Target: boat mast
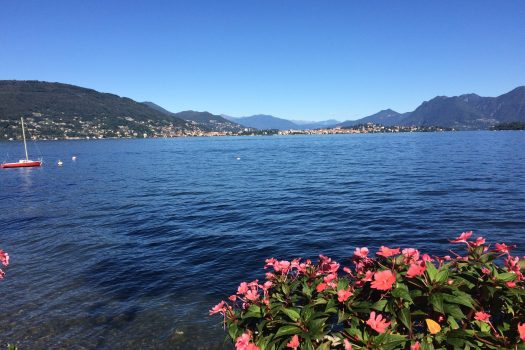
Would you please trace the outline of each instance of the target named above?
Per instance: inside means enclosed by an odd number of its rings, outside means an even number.
[[[27,147],[26,142],[24,126],[23,118],[21,117],[22,128],[23,136],[24,146],[26,158],[26,160],[29,160],[28,157]]]

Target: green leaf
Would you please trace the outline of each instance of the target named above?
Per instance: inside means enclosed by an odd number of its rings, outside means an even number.
[[[456,330],[454,329],[459,329],[459,326],[455,319],[451,316],[450,315],[447,319],[447,321],[449,324],[451,328],[451,329]]]
[[[420,349],[423,350],[433,350],[435,349],[432,343],[433,342],[429,342],[423,341],[420,344]]]
[[[422,296],[422,294],[423,294],[421,290],[417,289],[412,289],[414,290],[410,290],[410,295],[412,299]]]
[[[461,329],[456,329],[458,330],[451,330],[448,334],[446,340],[448,344],[453,346],[456,349],[464,349],[468,341],[472,338],[470,334],[467,332]]]
[[[372,303],[365,301],[360,301],[362,302],[357,302],[352,305],[352,309],[357,312],[367,313],[368,314],[372,305]]]
[[[268,335],[270,336],[262,337],[258,340],[257,340],[256,344],[260,349],[261,350],[265,350],[270,349],[269,344],[273,338],[273,334]]]
[[[308,338],[304,338],[302,342],[303,343],[300,348],[306,350],[314,350],[314,347],[310,339]]]
[[[388,301],[386,299],[382,299],[374,303],[371,307],[373,309],[378,311],[382,311],[384,310],[386,306]]]
[[[399,348],[399,346],[405,343],[406,341],[406,336],[398,334],[390,334],[384,333],[384,337],[380,338],[381,337],[377,337],[376,340],[381,339],[380,343],[373,342],[380,346],[381,350],[391,350]]]
[[[434,282],[436,280],[437,270],[433,263],[429,261],[426,262],[426,267],[427,267],[426,271],[429,277],[430,281]]]
[[[401,321],[406,328],[411,332],[412,330],[412,318],[410,315],[410,309],[408,308],[404,308],[400,310],[398,316]]]
[[[327,333],[325,330],[326,326],[327,326],[326,322],[329,318],[317,318],[319,319],[314,319],[307,323],[307,327],[309,331],[310,336],[313,338],[321,338]]]
[[[324,342],[320,344],[316,349],[317,350],[330,350],[330,342]]]
[[[310,305],[306,306],[301,310],[301,316],[304,321],[308,321],[315,313],[314,309]]]
[[[515,280],[517,276],[515,273],[509,272],[505,272],[507,273],[502,273],[497,276],[496,278],[498,281],[507,282]]]
[[[407,288],[402,284],[398,284],[400,285],[391,292],[392,296],[397,297],[395,298],[400,298],[411,303],[413,302],[413,301]]]
[[[302,293],[308,297],[309,298],[311,298],[313,290],[313,288],[309,287],[308,286],[306,283],[303,283],[302,288]]]
[[[446,302],[451,303],[463,305],[468,307],[472,309],[474,309],[474,301],[470,295],[466,293],[459,291],[453,291],[453,295],[443,293],[443,297]]]
[[[462,275],[461,277],[456,275],[455,280],[461,284],[465,285],[468,289],[472,289],[476,287],[476,284],[472,281],[471,281],[468,279],[473,277],[472,276],[466,275]]]
[[[300,314],[296,310],[289,308],[283,308],[282,311],[284,313],[293,321],[296,322],[300,319]]]
[[[299,334],[301,333],[301,329],[297,326],[291,325],[287,325],[280,327],[276,334],[275,335],[276,338],[288,335],[292,335]]]
[[[334,301],[332,298],[327,304],[325,308],[324,312],[328,314],[334,314],[338,312],[338,310],[336,306],[334,305]]]
[[[461,320],[465,318],[465,316],[459,306],[455,304],[451,304],[445,303],[444,306],[444,313],[453,317],[457,320]]]
[[[228,334],[234,342],[238,335],[238,327],[236,323],[230,323],[228,326]]]
[[[449,274],[448,265],[444,266],[442,266],[440,270],[438,272],[436,276],[436,282],[440,283],[444,283],[448,280]]]
[[[255,305],[251,305],[248,309],[246,313],[241,317],[246,318],[255,317],[257,318],[262,316],[261,313],[261,309],[259,306]]]
[[[429,301],[432,306],[434,310],[442,314],[444,314],[445,313],[443,305],[443,294],[441,293],[435,293],[431,295],[430,294]]]
[[[284,282],[281,286],[281,288],[284,294],[287,295],[289,294],[290,290],[289,285],[288,285],[285,283]]]
[[[401,321],[405,327],[411,331],[412,329],[412,325],[411,316],[409,308],[404,308],[400,310],[399,311],[398,316]]]

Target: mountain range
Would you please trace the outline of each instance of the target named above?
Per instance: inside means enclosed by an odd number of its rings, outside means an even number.
[[[187,111],[178,113],[172,113],[151,102],[140,103],[128,98],[72,85],[53,82],[32,81],[0,80],[0,139],[18,138],[21,132],[18,122],[21,115],[29,120],[28,130],[34,137],[47,138],[84,138],[156,136],[174,136],[199,135],[210,132],[237,133],[244,131],[245,127],[208,112]]]
[[[525,86],[520,86],[509,92],[496,97],[484,97],[474,94],[467,94],[451,97],[439,96],[424,102],[413,111],[401,114],[390,109],[384,110],[370,116],[353,121],[347,121],[338,125],[347,126],[366,123],[370,122],[389,126],[393,125],[438,126],[463,130],[487,129],[500,123],[519,122],[525,122]]]
[[[355,120],[348,120],[340,123],[332,120],[323,122],[308,124],[301,124],[288,120],[265,115],[261,119],[261,116],[256,116],[232,119],[242,125],[248,125],[258,128],[297,129],[310,129],[326,127],[346,127],[369,123],[380,124],[387,126],[437,126],[462,130],[488,129],[493,126],[501,123],[518,122],[525,122],[525,86],[520,86],[505,94],[495,97],[484,97],[474,94],[467,94],[453,97],[439,96],[424,102],[412,112],[400,113],[390,109],[382,110],[372,115]]]
[[[402,114],[392,110],[393,109],[387,109],[366,117],[356,120],[342,122],[337,124],[337,126],[352,126],[356,125],[369,123],[380,124],[387,126],[400,125],[402,119],[408,114]]]
[[[467,94],[453,97],[439,96],[424,102],[412,112],[400,113],[390,109],[382,110],[372,115],[355,120],[348,120],[340,123],[334,120],[312,123],[301,122],[274,117],[270,115],[257,115],[239,118],[225,117],[240,124],[260,129],[277,129],[281,130],[296,129],[308,129],[338,127],[346,127],[369,123],[380,124],[387,126],[437,126],[462,130],[488,129],[493,126],[501,123],[518,122],[525,122],[525,86],[520,86],[505,94],[495,97],[484,97],[474,94]]]
[[[223,115],[222,116],[227,119],[242,125],[248,127],[264,130],[276,129],[279,130],[301,130],[321,128],[328,128],[337,125],[339,121],[331,119],[332,120],[318,121],[320,122],[305,121],[291,120],[275,117],[271,115],[258,114],[244,117],[234,117]]]
[[[244,127],[223,117],[224,116],[217,115],[207,112],[199,112],[190,110],[176,113],[171,112],[152,102],[141,102],[145,105],[162,113],[167,116],[193,123],[206,131],[217,131],[238,132],[242,131]]]
[[[9,138],[17,135],[19,127],[14,125],[20,116],[32,119],[37,128],[33,131],[38,136],[61,138],[66,137],[135,137],[139,135],[172,136],[195,135],[204,133],[217,132],[225,134],[237,134],[252,129],[308,129],[351,126],[359,124],[370,123],[382,124],[386,126],[398,125],[409,126],[438,126],[462,130],[487,129],[500,123],[525,122],[525,86],[520,86],[505,94],[495,97],[484,97],[474,94],[467,94],[453,97],[439,96],[424,102],[413,111],[402,113],[387,109],[361,119],[341,122],[330,120],[315,122],[295,121],[262,114],[238,118],[206,112],[188,111],[173,113],[152,102],[137,102],[128,98],[67,84],[35,81],[0,80],[0,138]]]

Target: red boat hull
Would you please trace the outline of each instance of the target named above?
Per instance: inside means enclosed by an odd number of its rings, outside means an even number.
[[[0,168],[11,168],[30,167],[40,167],[42,163],[41,161],[30,161],[28,162],[24,162],[10,163],[6,163],[0,164]]]

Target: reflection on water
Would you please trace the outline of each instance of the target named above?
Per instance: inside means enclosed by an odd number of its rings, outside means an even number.
[[[258,137],[44,142],[39,145],[45,158],[66,160],[61,168],[47,161],[42,168],[0,170],[0,245],[13,259],[6,279],[0,283],[3,296],[0,323],[1,342],[19,342],[22,349],[172,349],[227,348],[219,319],[207,317],[209,308],[234,291],[240,281],[262,277],[264,258],[316,257],[321,252],[345,263],[355,246],[409,245],[440,254],[448,238],[471,228],[493,240],[521,244],[525,222],[525,132],[466,132],[462,133],[383,135],[341,135],[300,137]],[[8,145],[0,142],[0,155]]]

